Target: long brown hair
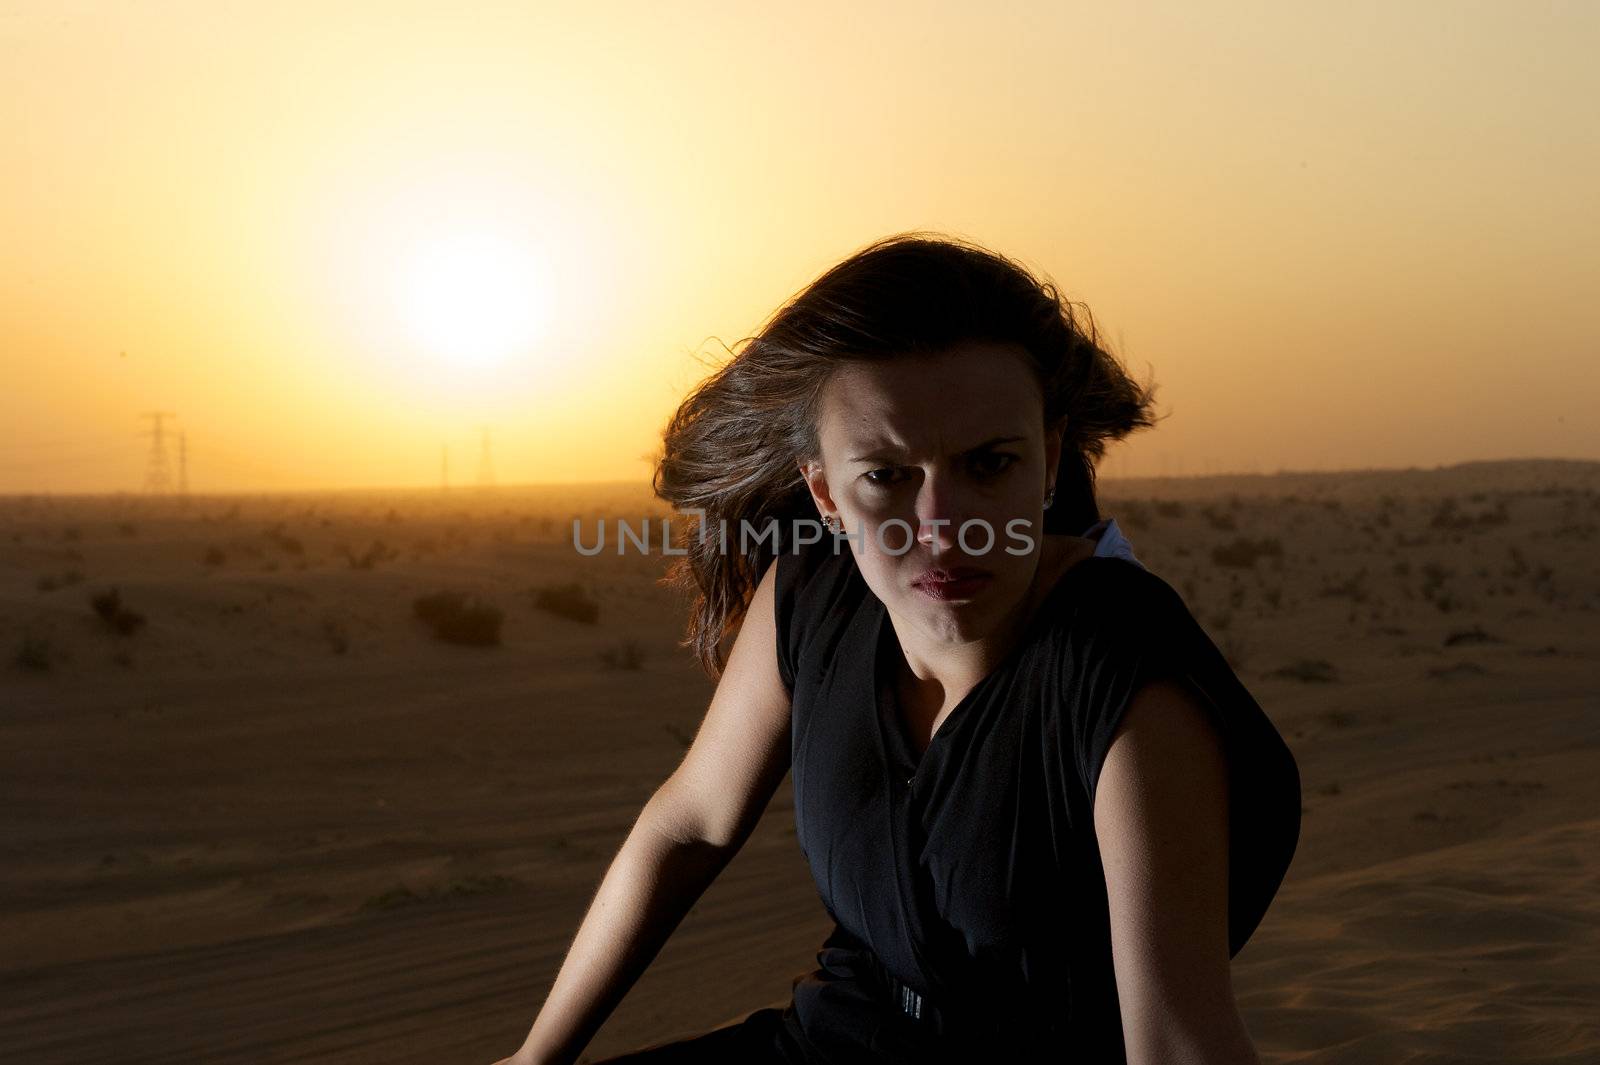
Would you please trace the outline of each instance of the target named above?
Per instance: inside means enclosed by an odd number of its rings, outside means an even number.
[[[721,642],[746,609],[754,588],[779,549],[770,539],[747,544],[736,532],[745,521],[758,530],[820,517],[799,470],[800,462],[821,457],[815,423],[817,398],[832,371],[844,362],[940,353],[965,340],[1018,344],[1028,352],[1044,397],[1045,425],[1065,414],[1067,421],[1053,504],[1045,513],[1044,530],[1080,534],[1100,518],[1094,490],[1095,469],[1108,441],[1154,425],[1154,385],[1140,386],[1102,344],[1088,309],[1064,298],[1053,284],[1011,259],[967,241],[921,230],[878,239],[826,271],[776,311],[765,326],[684,400],[668,424],[652,481],[653,492],[680,512],[698,511],[704,517],[683,531],[683,550],[664,581],[696,594],[684,641],[713,680],[722,672]]]

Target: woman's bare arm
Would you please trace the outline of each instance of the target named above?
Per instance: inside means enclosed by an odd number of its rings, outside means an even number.
[[[1129,1065],[1260,1065],[1234,999],[1228,945],[1228,807],[1225,753],[1205,710],[1182,684],[1164,680],[1147,683],[1137,692],[1115,733],[1097,783],[1093,816],[1107,885],[1117,989]]]
[[[769,564],[744,617],[704,719],[683,761],[647,802],[600,883],[550,991],[519,1051],[506,1061],[519,1065],[567,1065],[575,1060],[649,964],[690,909],[747,840],[790,766],[790,700],[777,669],[773,587],[776,567]]]

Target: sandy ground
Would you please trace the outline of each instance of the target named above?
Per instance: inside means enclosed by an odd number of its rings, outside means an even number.
[[[29,1065],[152,1062],[491,1062],[515,1049],[531,1022],[601,873],[647,797],[680,759],[712,690],[680,647],[685,601],[659,585],[660,550],[583,558],[571,548],[571,521],[662,514],[638,486],[187,499],[28,497],[0,501],[0,1047]],[[1305,784],[1304,837],[1278,901],[1233,965],[1246,1020],[1267,1062],[1593,1062],[1600,1059],[1600,557],[1600,464],[1522,461],[1422,470],[1107,482],[1101,495],[1145,562],[1177,587],[1295,749]],[[787,995],[792,976],[810,967],[827,923],[795,841],[787,781],[752,840],[710,890],[588,1049],[592,1057],[708,1026]],[[411,610],[415,598],[441,590],[474,594],[504,611],[499,645],[442,643]],[[601,610],[592,626],[535,607],[534,588],[578,581]],[[121,635],[89,605],[110,587],[144,623]]]

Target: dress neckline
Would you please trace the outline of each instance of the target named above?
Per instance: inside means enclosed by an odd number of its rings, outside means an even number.
[[[870,671],[871,706],[892,777],[903,766],[908,766],[906,784],[911,786],[931,753],[971,715],[968,710],[998,678],[1010,672],[1019,659],[1036,644],[1071,576],[1096,558],[1114,557],[1091,553],[1068,566],[1057,578],[1006,655],[963,696],[934,731],[920,754],[915,749],[900,713],[893,684],[884,663],[891,640],[896,653],[901,649],[885,603],[869,592],[874,613],[871,620],[872,647]]]

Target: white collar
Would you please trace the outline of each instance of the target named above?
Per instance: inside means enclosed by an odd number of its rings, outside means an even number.
[[[1134,554],[1131,543],[1122,533],[1114,518],[1107,517],[1098,521],[1087,529],[1082,535],[1086,538],[1097,541],[1094,555],[1118,557],[1123,558],[1145,568],[1142,563]]]

